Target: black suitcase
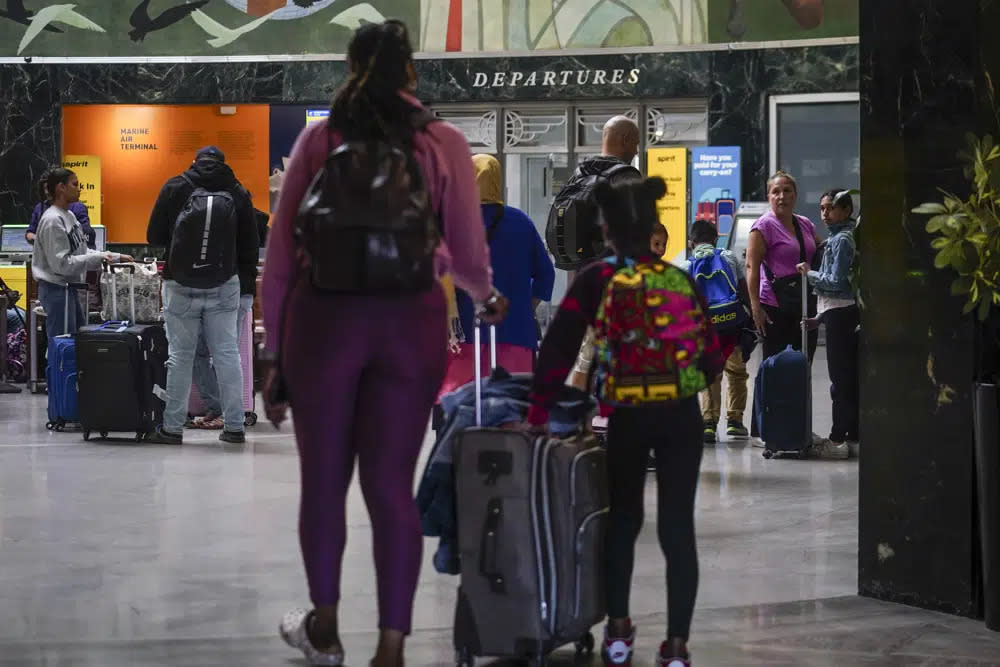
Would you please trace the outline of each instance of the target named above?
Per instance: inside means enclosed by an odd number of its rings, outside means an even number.
[[[76,336],[79,396],[79,413],[84,439],[89,440],[92,433],[97,432],[104,439],[111,432],[135,432],[135,439],[138,443],[161,422],[165,404],[160,396],[165,396],[168,351],[166,335],[162,324],[132,324],[128,322],[111,321],[103,324],[83,327]]]

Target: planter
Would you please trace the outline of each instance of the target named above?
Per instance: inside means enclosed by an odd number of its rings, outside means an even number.
[[[974,402],[975,452],[978,510],[982,561],[983,607],[986,626],[991,630],[1000,631],[1000,385],[976,382]]]

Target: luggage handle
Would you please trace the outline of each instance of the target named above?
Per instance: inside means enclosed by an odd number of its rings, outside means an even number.
[[[487,516],[484,525],[480,548],[480,573],[487,578],[492,592],[496,594],[506,594],[504,576],[498,571],[498,535],[503,514],[502,503],[502,498],[494,497],[489,500],[487,507]]]
[[[106,262],[105,264],[109,270],[109,272],[114,273],[116,269],[128,269],[128,273],[134,274],[136,267],[134,263],[110,263]]]
[[[121,332],[126,330],[130,324],[130,321],[125,321],[111,320],[103,323],[98,329],[103,330],[114,328],[116,329],[116,332]]]
[[[118,321],[117,292],[117,273],[115,269],[128,269],[129,279],[130,322],[136,322],[135,309],[135,299],[134,276],[136,267],[134,263],[114,263],[104,262],[111,276],[112,288],[112,313],[113,321]]]
[[[75,283],[69,282],[65,285],[66,291],[64,301],[64,332],[60,335],[64,337],[70,336],[69,325],[69,314],[70,292],[71,289],[78,289],[82,287],[85,288],[87,287],[86,283]],[[78,327],[83,324],[82,323],[78,323]]]
[[[802,275],[801,284],[802,295],[801,349],[806,359],[806,389],[807,401],[805,443],[807,448],[812,446],[812,389],[811,366],[809,354],[808,339],[808,278]]]
[[[802,300],[802,310],[801,333],[802,351],[808,355],[808,281],[807,277],[802,276],[801,280]]]
[[[474,354],[475,359],[474,363],[475,371],[475,412],[476,426],[481,428],[483,426],[482,403],[482,383],[483,375],[482,371],[481,338],[480,323],[477,319],[474,325],[474,345],[475,349]],[[491,373],[497,368],[496,342],[496,327],[492,323],[489,327],[489,339],[490,353]]]

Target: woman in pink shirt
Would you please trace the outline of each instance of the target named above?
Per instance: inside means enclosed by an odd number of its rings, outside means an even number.
[[[491,286],[490,264],[471,153],[461,132],[446,122],[434,122],[414,132],[411,118],[424,109],[411,94],[416,78],[406,26],[398,21],[359,27],[348,48],[349,77],[333,101],[329,123],[310,124],[300,135],[292,151],[269,238],[262,293],[268,345],[279,354],[287,395],[295,413],[294,426],[301,464],[300,540],[313,609],[288,612],[280,624],[281,636],[315,665],[340,665],[345,660],[337,623],[342,558],[346,539],[345,498],[357,458],[361,486],[371,518],[380,621],[379,644],[372,664],[378,667],[403,665],[403,639],[410,632],[413,599],[421,560],[422,536],[413,494],[413,474],[430,412],[446,370],[448,335],[446,299],[439,284],[427,292],[383,296],[321,292],[303,278],[292,228],[301,200],[332,149],[345,141],[405,140],[420,167],[445,240],[438,246],[435,259],[439,275],[446,271],[478,303],[493,303],[491,319],[501,319],[506,303]],[[287,405],[268,405],[269,419],[280,424]]]
[[[797,184],[792,175],[779,171],[768,180],[767,187],[771,210],[759,218],[751,228],[746,256],[748,286],[754,322],[758,331],[763,337],[764,359],[772,356],[790,345],[797,350],[801,349],[801,321],[803,316],[801,300],[801,278],[796,267],[803,262],[811,264],[818,245],[814,224],[806,217],[794,213],[797,200]],[[816,347],[816,331],[810,333],[808,354],[811,359]]]

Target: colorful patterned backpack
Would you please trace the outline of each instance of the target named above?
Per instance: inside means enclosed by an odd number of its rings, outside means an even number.
[[[677,267],[658,260],[640,263],[629,262],[617,269],[607,286],[598,313],[595,330],[596,360],[595,387],[598,398],[605,404],[615,406],[632,406],[671,402],[694,396],[710,384],[718,370],[719,342],[690,278]],[[607,262],[617,267],[617,258],[608,258]]]

